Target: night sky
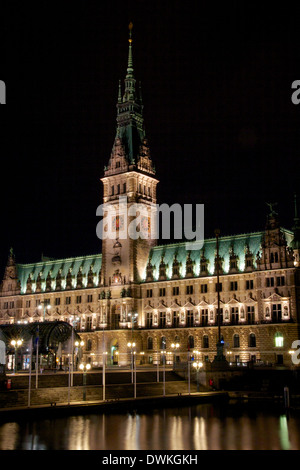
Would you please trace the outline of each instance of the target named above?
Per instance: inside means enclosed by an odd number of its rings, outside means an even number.
[[[37,262],[42,255],[55,258],[93,254],[101,252],[101,242],[96,236],[96,208],[102,201],[102,185],[103,167],[108,163],[115,135],[118,81],[125,79],[128,51],[128,23],[133,22],[133,53],[135,78],[142,83],[145,125],[158,178],[158,203],[205,203],[205,237],[212,237],[217,226],[223,236],[264,229],[268,208],[265,202],[277,202],[281,224],[287,228],[293,225],[293,193],[299,191],[300,107],[291,103],[292,82],[300,78],[300,27],[300,7],[292,2],[231,1],[227,2],[199,1],[129,1],[99,0],[76,2],[39,1],[33,8],[32,2],[9,2],[1,18],[1,50],[0,79],[5,81],[7,89],[7,105],[1,113],[1,222],[0,268],[3,272],[10,246],[14,248],[17,262]]]

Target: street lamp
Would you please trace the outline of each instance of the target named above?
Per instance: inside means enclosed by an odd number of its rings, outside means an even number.
[[[83,399],[85,402],[86,398],[86,374],[89,369],[90,371],[91,366],[88,362],[88,364],[84,364],[82,362],[79,366],[80,370],[84,371],[83,372]]]
[[[14,373],[16,373],[17,369],[17,363],[16,365],[17,359],[17,348],[21,346],[23,342],[22,338],[17,340],[13,340],[11,341],[11,345],[14,347],[15,351],[14,369]]]
[[[45,301],[41,301],[39,307],[38,305],[38,309],[41,310],[43,308],[43,320],[45,323],[45,313],[47,308],[47,310],[51,309],[51,306],[48,302],[48,301],[43,300]],[[42,306],[41,304],[43,304],[43,307]]]
[[[203,363],[199,361],[195,361],[197,362],[193,362],[193,366],[196,370],[197,378],[197,392],[199,392],[199,370],[203,367]]]
[[[164,350],[161,351],[162,356],[163,366],[163,396],[165,396],[165,369],[166,355],[166,351]]]
[[[176,352],[180,346],[180,344],[178,343],[173,343],[171,344],[171,348],[172,348],[174,352],[173,357],[173,369],[175,369],[175,356]]]
[[[78,356],[78,361],[82,360],[81,359],[82,354],[80,353],[82,353],[81,349],[84,345],[84,341],[82,339],[79,343],[78,339],[74,344],[77,349],[78,347],[77,354],[79,357]],[[77,369],[77,359],[76,361],[76,371]]]
[[[131,372],[131,381],[133,384],[133,374],[134,362],[133,349],[134,349],[136,345],[135,342],[128,342],[127,345],[130,349],[131,347],[131,367],[132,371]]]

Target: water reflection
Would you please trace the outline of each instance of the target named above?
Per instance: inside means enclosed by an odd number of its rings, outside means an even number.
[[[200,405],[194,407],[163,409],[129,413],[98,414],[41,420],[0,423],[0,450],[32,450],[39,449],[58,450],[62,449],[69,450],[200,450],[273,450],[277,449],[288,450],[300,450],[300,412],[287,415],[281,414],[276,410],[267,410],[232,406],[224,407],[209,405]]]

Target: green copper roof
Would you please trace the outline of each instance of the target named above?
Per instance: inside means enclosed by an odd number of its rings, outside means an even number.
[[[102,257],[101,253],[96,255],[92,255],[70,258],[65,259],[47,260],[31,264],[17,264],[18,278],[21,284],[21,293],[26,293],[26,286],[30,273],[33,283],[35,283],[40,272],[41,273],[42,281],[42,292],[45,292],[45,282],[50,271],[51,280],[55,281],[56,277],[61,269],[62,289],[64,288],[64,281],[71,267],[72,269],[72,275],[75,279],[81,267],[82,268],[83,282],[83,286],[85,287],[87,280],[87,276],[91,266],[94,274],[94,280],[95,286],[98,285],[98,278],[102,262]],[[76,288],[76,282],[73,287]]]
[[[166,265],[166,273],[167,279],[171,279],[172,273],[172,266],[175,254],[179,263],[181,263],[180,272],[180,277],[185,277],[186,269],[186,262],[189,253],[190,258],[194,263],[194,276],[200,276],[200,261],[203,251],[206,259],[208,259],[208,272],[210,276],[214,274],[216,250],[216,238],[205,240],[202,249],[190,250],[189,247],[190,243],[180,243],[167,245],[163,245],[155,247],[151,250],[148,261],[150,261],[153,267],[154,280],[158,280],[159,272],[159,266],[163,256],[164,262]],[[261,244],[265,231],[252,233],[221,237],[219,239],[219,255],[223,260],[223,268],[225,274],[229,272],[230,251],[233,247],[234,254],[238,256],[238,270],[243,273],[245,266],[245,253],[248,245],[250,251],[253,255],[253,264],[256,268],[256,254],[261,252]],[[293,238],[293,233],[287,230],[282,229],[285,235],[288,246],[290,246]],[[144,279],[146,279],[146,270],[145,268]]]

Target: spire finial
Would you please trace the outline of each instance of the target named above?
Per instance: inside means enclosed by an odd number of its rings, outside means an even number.
[[[129,44],[128,62],[127,73],[127,77],[125,78],[129,78],[133,77],[133,69],[132,50],[132,30],[133,26],[132,22],[130,22],[129,27],[129,40],[128,38]]]

